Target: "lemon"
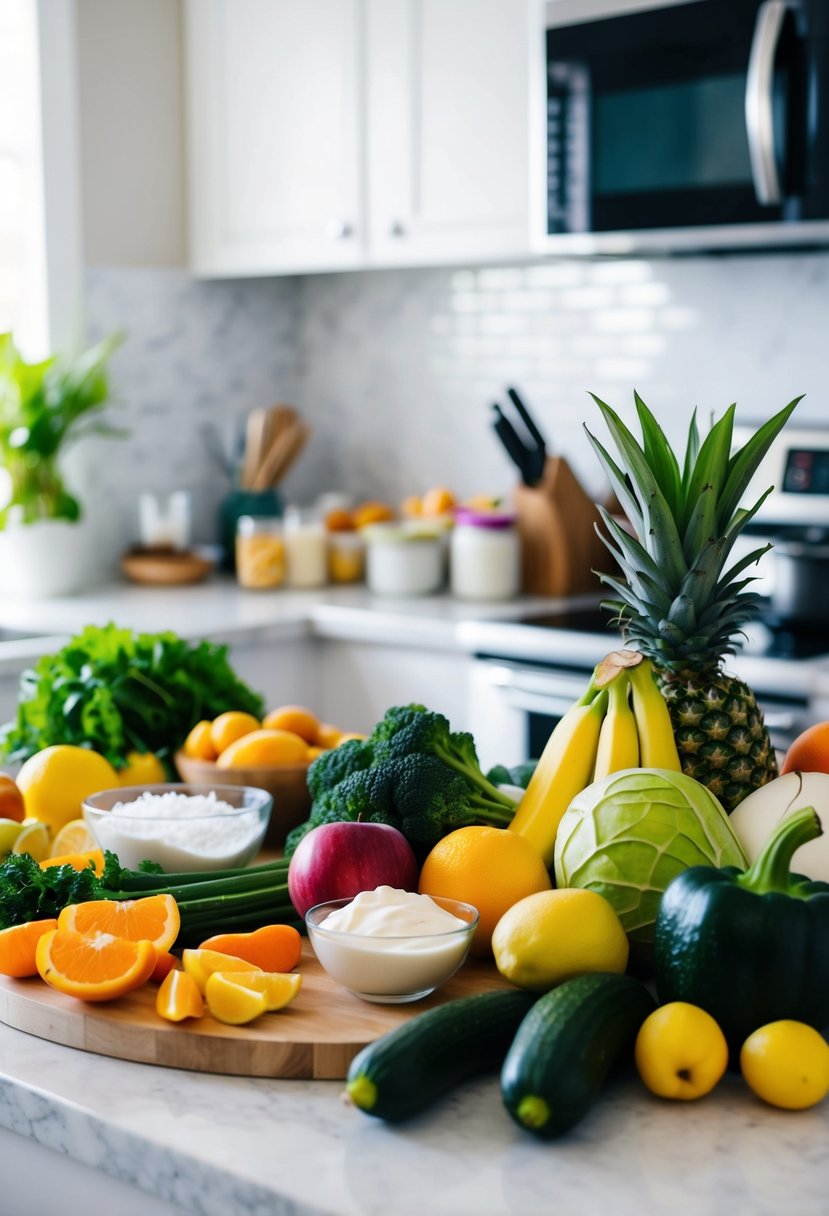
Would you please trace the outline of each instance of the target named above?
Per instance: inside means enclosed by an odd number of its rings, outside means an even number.
[[[282,1009],[291,1003],[299,991],[302,981],[302,976],[294,972],[289,973],[233,970],[228,972],[217,971],[208,977],[207,986],[216,975],[223,978],[238,986],[264,995],[266,1003],[266,1012],[272,1012]]]
[[[11,851],[16,854],[28,853],[35,861],[40,862],[48,858],[50,851],[50,833],[46,823],[36,822],[23,826],[12,847]]]
[[[712,1016],[703,1009],[685,1002],[671,1002],[654,1011],[641,1026],[635,1043],[635,1060],[641,1079],[650,1091],[664,1098],[684,1100],[696,1099],[710,1092],[723,1076],[728,1063],[728,1047],[724,1034]]]
[[[239,1025],[252,1021],[268,1009],[266,994],[233,982],[229,974],[215,973],[209,976],[205,988],[205,998],[208,1010],[215,1019],[228,1024]]]
[[[84,820],[79,818],[70,821],[59,829],[52,842],[49,854],[49,858],[60,857],[68,854],[83,853],[97,848],[97,842]]]
[[[118,783],[123,787],[155,784],[167,782],[167,775],[162,763],[153,752],[145,752],[132,751],[128,754],[126,766],[117,772]]]
[[[498,971],[520,987],[543,992],[571,977],[592,972],[625,972],[629,950],[625,932],[615,911],[606,899],[587,889],[570,888],[536,892],[518,901],[499,920],[492,935],[492,946]]]
[[[740,1067],[746,1081],[755,1094],[769,1104],[785,1109],[803,1109],[816,1105],[829,1093],[829,1046],[819,1032],[806,1024],[792,1020],[780,1020],[759,1028],[746,1039],[740,1054]]]
[[[81,817],[82,802],[91,794],[104,790],[118,787],[119,783],[116,772],[104,757],[93,751],[70,745],[54,745],[39,752],[25,762],[17,777],[17,783],[24,797],[26,815],[47,825],[55,832],[71,820]]]
[[[23,824],[16,820],[5,818],[0,818],[0,859],[8,854],[12,849],[17,839],[23,830]]]

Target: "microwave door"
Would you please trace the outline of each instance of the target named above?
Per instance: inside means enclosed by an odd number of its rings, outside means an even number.
[[[548,232],[619,232],[778,222],[790,217],[791,201],[804,191],[805,138],[794,138],[798,123],[805,128],[806,86],[800,87],[795,18],[785,0],[779,0],[786,12],[758,44],[758,0],[695,0],[689,3],[548,29]],[[756,186],[756,152],[751,147],[745,109],[751,56],[755,63],[754,111],[772,132],[779,200],[760,202]]]

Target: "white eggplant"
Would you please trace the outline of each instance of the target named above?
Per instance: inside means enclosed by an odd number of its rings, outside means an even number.
[[[769,782],[755,791],[741,802],[730,815],[731,826],[750,862],[754,861],[774,828],[781,820],[800,808],[812,806],[822,821],[824,835],[801,846],[793,856],[792,870],[815,880],[829,882],[829,774],[814,772],[790,772]]]

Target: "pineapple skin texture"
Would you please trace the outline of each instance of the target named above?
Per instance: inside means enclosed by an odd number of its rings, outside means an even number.
[[[778,775],[777,759],[753,691],[745,683],[718,670],[698,672],[676,672],[660,669],[657,673],[658,684],[669,709],[683,773],[704,784],[719,800],[728,814],[748,795]]]

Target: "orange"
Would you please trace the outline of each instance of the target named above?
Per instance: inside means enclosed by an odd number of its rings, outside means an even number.
[[[189,1017],[198,1018],[204,1015],[204,1000],[192,977],[182,970],[170,970],[161,983],[156,998],[156,1012],[168,1021],[179,1022]]]
[[[316,736],[314,743],[318,746],[324,749],[329,749],[337,746],[343,734],[342,730],[338,727],[329,723],[320,723],[318,727]]]
[[[232,1022],[247,1021],[263,1012],[274,1012],[284,1008],[292,1002],[300,990],[303,978],[297,973],[231,972],[215,972],[208,978],[205,989],[205,997],[209,1011],[218,1020]],[[259,997],[264,999],[264,1010],[260,1007]],[[255,994],[257,999],[251,1001],[251,994]]]
[[[223,751],[238,739],[259,729],[261,724],[253,715],[239,711],[229,711],[218,716],[211,724],[211,739],[217,755],[221,755]]]
[[[417,518],[421,516],[423,508],[423,501],[421,497],[414,495],[409,495],[402,501],[400,509],[402,515],[406,518]]]
[[[37,943],[45,933],[53,931],[57,928],[57,922],[53,917],[41,920],[32,921],[10,927],[0,931],[0,974],[17,978],[37,975],[36,951]]]
[[[350,512],[343,508],[334,508],[328,512],[325,518],[325,524],[327,531],[332,532],[353,531],[355,528],[355,523]]]
[[[790,746],[786,754],[780,771],[782,775],[792,771],[829,773],[829,722],[820,722],[808,728],[797,737]]]
[[[99,878],[104,868],[104,858],[101,849],[91,849],[77,852],[62,854],[42,860],[39,864],[43,868],[62,865],[69,865],[78,871],[87,869],[92,861],[95,873]]]
[[[180,961],[176,956],[169,952],[162,952],[157,955],[156,963],[150,978],[155,983],[162,983],[169,973],[173,970],[181,970],[181,965]]]
[[[445,487],[433,487],[423,497],[422,502],[421,515],[425,517],[434,517],[446,514],[454,509],[456,502],[455,498],[451,491]]]
[[[93,900],[65,907],[58,916],[58,929],[87,935],[107,934],[134,942],[145,940],[150,942],[157,953],[168,951],[178,935],[180,924],[180,914],[175,900],[170,894],[160,894],[126,901],[106,900]]]
[[[291,731],[259,729],[231,744],[221,753],[217,761],[218,768],[247,767],[293,764],[302,764],[307,762],[307,744],[303,738]]]
[[[189,757],[211,761],[215,760],[218,754],[212,739],[212,723],[207,720],[202,720],[191,729],[183,745],[183,751]]]
[[[422,867],[418,889],[421,893],[456,899],[473,905],[479,911],[479,923],[472,945],[472,953],[480,956],[491,954],[491,937],[496,925],[503,914],[523,897],[552,888],[551,880],[540,854],[523,838],[505,829],[483,826],[471,826],[456,830],[439,841],[428,855]]]
[[[306,756],[309,763],[319,757],[327,749],[314,745],[312,745],[307,748]]]
[[[320,724],[318,717],[311,711],[303,707],[294,705],[285,705],[270,712],[263,721],[262,725],[264,729],[288,731],[298,735],[308,744],[316,743],[317,733]]]
[[[394,520],[395,516],[394,510],[386,503],[374,501],[367,501],[356,506],[351,514],[354,525],[358,529],[374,523],[387,522]]]
[[[117,998],[141,986],[149,979],[156,961],[156,950],[150,941],[130,941],[105,933],[90,936],[59,928],[40,936],[36,949],[36,963],[39,974],[49,985],[66,994],[86,1001],[103,1001]]]
[[[22,823],[25,816],[25,811],[23,795],[14,780],[8,774],[0,772],[0,819],[7,819]]]
[[[267,972],[287,972],[292,970],[300,960],[302,947],[302,937],[293,926],[284,924],[270,924],[250,932],[225,933],[212,936],[201,943],[200,948],[213,951],[247,961]]]

